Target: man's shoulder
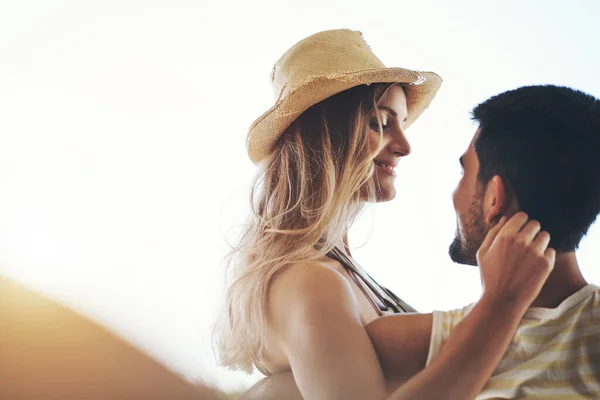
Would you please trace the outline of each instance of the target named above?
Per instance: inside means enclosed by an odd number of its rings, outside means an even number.
[[[452,328],[467,315],[470,313],[476,304],[476,301],[465,306],[464,307],[446,310],[435,310],[432,312],[434,321],[440,322],[446,325],[450,324]]]

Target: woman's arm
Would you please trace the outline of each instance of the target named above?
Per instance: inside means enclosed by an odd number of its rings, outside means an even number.
[[[358,311],[357,301],[349,283],[338,271],[319,263],[307,263],[291,267],[274,280],[270,288],[269,305],[269,329],[288,359],[297,385],[304,399],[382,399],[386,397],[384,378],[372,344],[362,323]]]
[[[297,268],[282,275],[284,279],[272,288],[274,294],[271,298],[272,322],[291,365],[295,380],[304,398],[311,399],[461,399],[473,398],[484,386],[507,348],[524,312],[538,294],[553,266],[554,252],[547,248],[549,236],[539,232],[539,227],[527,222],[527,216],[520,212],[506,224],[498,224],[488,235],[478,254],[484,290],[482,299],[455,329],[439,354],[429,366],[410,378],[387,398],[384,387],[383,374],[373,346],[358,316],[355,299],[348,283],[339,273],[324,266],[317,268]],[[431,330],[431,315],[402,315],[403,319],[413,318],[417,328],[412,323],[398,324],[396,334],[399,340],[404,337],[404,346],[397,345],[399,357],[408,360],[404,352],[414,352],[413,344],[428,341]],[[411,358],[424,366],[424,359]],[[407,369],[416,367],[407,363]]]
[[[368,325],[367,330],[378,356],[392,395],[389,399],[467,399],[475,397],[482,389],[502,357],[512,338],[522,316],[517,310],[501,302],[493,303],[483,298],[454,329],[439,355],[425,368],[429,347],[432,324],[432,314],[417,314],[395,315],[379,318]]]
[[[538,294],[554,265],[555,252],[547,247],[550,239],[547,233],[539,231],[539,224],[534,221],[527,222],[527,215],[519,213],[503,226],[499,224],[491,230],[477,254],[484,290],[482,298],[452,332],[439,354],[428,367],[417,373],[400,386],[389,399],[393,400],[408,399],[472,399],[480,392],[502,358],[526,310]],[[396,375],[408,377],[413,374],[419,366],[424,365],[427,353],[423,352],[422,329],[427,323],[421,319],[421,330],[407,327],[408,320],[398,318],[395,322],[397,327],[381,328],[390,321],[394,321],[390,318],[368,329],[377,348],[378,338],[389,341],[395,331],[401,343],[394,343],[393,348],[398,350],[397,357],[405,362],[396,364],[401,370]],[[384,364],[391,364],[390,348],[379,352],[384,356]],[[420,357],[415,357],[415,350],[409,351],[414,343],[420,343]]]

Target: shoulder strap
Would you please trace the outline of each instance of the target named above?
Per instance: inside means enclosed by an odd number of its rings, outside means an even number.
[[[373,294],[387,309],[391,309],[394,313],[409,312],[415,312],[416,310],[398,297],[389,290],[381,286],[356,263],[351,259],[342,251],[335,246],[328,254],[330,257],[340,262],[345,267],[356,282],[356,278],[355,275],[360,278],[363,283],[370,289]],[[381,314],[381,309],[374,305],[380,316]],[[374,303],[371,297],[366,293],[365,293],[373,305]],[[359,286],[364,294],[365,290],[359,283]]]

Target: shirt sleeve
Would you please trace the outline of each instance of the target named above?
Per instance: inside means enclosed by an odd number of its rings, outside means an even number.
[[[427,367],[431,362],[439,353],[443,345],[447,340],[455,326],[464,318],[473,307],[475,304],[471,304],[461,309],[446,311],[432,311],[432,328],[428,355],[426,363]]]
[[[428,366],[433,359],[438,355],[442,345],[445,341],[445,335],[443,330],[445,315],[448,312],[438,311],[433,311],[432,316],[432,328],[429,348],[426,366]]]

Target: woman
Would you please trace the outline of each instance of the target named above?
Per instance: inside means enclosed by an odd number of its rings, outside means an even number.
[[[273,69],[272,80],[278,97],[275,105],[251,126],[247,143],[250,157],[259,167],[259,175],[252,194],[253,210],[249,224],[232,256],[234,280],[227,293],[227,306],[222,316],[219,339],[221,363],[231,368],[251,371],[254,366],[266,375],[291,371],[302,396],[308,399],[362,399],[445,398],[451,397],[463,399],[481,389],[506,348],[523,311],[535,297],[528,296],[500,319],[495,316],[503,309],[502,287],[494,274],[484,274],[485,286],[491,288],[447,344],[444,351],[452,356],[456,354],[476,373],[463,377],[451,363],[452,357],[440,357],[421,373],[408,381],[388,397],[383,373],[364,326],[384,314],[413,311],[410,307],[370,278],[351,257],[347,241],[347,230],[367,202],[389,201],[395,197],[394,170],[401,158],[410,154],[410,146],[404,132],[429,104],[442,82],[436,74],[385,67],[370,50],[360,33],[346,30],[319,32],[299,42],[286,52]],[[531,255],[526,252],[518,253],[517,262],[508,262],[506,249],[492,245],[481,252],[482,270],[518,267],[515,263],[532,263]],[[468,340],[484,332],[491,341],[483,354],[468,356]],[[535,234],[529,225],[516,228],[514,223],[503,228],[501,223],[490,234],[489,244],[501,228],[504,235]],[[431,323],[425,315],[410,320],[415,324]],[[531,271],[540,283],[545,279],[545,272]]]

